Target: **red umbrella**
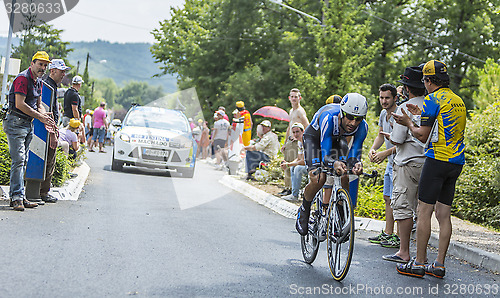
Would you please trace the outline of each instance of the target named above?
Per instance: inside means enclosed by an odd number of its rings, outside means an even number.
[[[274,106],[264,106],[259,109],[252,114],[260,116],[279,120],[282,121],[290,121],[290,117],[286,111],[278,107]]]

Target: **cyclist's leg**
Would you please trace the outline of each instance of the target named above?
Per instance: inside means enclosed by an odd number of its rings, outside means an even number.
[[[317,192],[321,189],[324,183],[326,175],[323,173],[316,175],[314,173],[318,164],[321,159],[321,153],[319,139],[315,134],[310,134],[304,133],[303,138],[305,161],[308,168],[309,182],[305,188],[304,193],[303,201],[298,211],[296,225],[297,232],[303,236],[307,235],[308,231],[308,224],[312,201]]]

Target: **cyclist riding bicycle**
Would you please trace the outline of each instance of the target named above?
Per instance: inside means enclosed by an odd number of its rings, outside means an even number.
[[[307,235],[308,231],[308,225],[312,200],[316,194],[323,186],[326,180],[326,174],[322,172],[316,175],[315,171],[329,154],[336,161],[327,163],[327,167],[332,167],[338,175],[343,175],[347,173],[348,169],[352,168],[353,174],[358,175],[362,174],[363,170],[361,159],[362,144],[366,137],[368,129],[368,125],[364,119],[368,109],[367,101],[365,97],[357,93],[348,93],[343,98],[340,104],[328,104],[319,109],[315,114],[310,124],[303,133],[303,143],[305,154],[305,161],[308,169],[309,177],[309,182],[305,188],[303,198],[303,202],[298,211],[296,223],[296,228],[299,234],[303,236]],[[348,190],[348,179],[342,179],[342,186]],[[329,196],[325,195],[324,204],[329,200]],[[352,142],[350,149],[349,148],[347,138]]]

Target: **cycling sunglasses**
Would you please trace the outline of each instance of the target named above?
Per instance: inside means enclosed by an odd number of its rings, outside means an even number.
[[[343,112],[343,116],[347,118],[347,119],[351,121],[354,120],[357,122],[359,122],[363,120],[364,118],[364,116],[355,116],[351,114],[346,114],[348,113]]]

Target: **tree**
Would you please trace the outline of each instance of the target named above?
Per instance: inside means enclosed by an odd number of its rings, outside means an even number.
[[[498,39],[500,27],[500,21],[498,15],[499,0],[425,0],[419,2],[412,11],[407,13],[407,17],[420,27],[413,32],[419,33],[408,37],[409,41],[412,47],[408,53],[413,56],[412,61],[427,61],[433,59],[441,60],[447,64],[451,82],[451,86],[464,100],[469,109],[473,107],[472,98],[473,92],[477,91],[478,80],[472,67],[482,68],[487,58],[500,59],[499,47],[500,43]]]
[[[292,59],[290,60],[291,74],[295,80],[297,86],[301,86],[304,94],[313,104],[307,107],[310,115],[323,105],[326,99],[333,94],[339,94],[343,95],[349,92],[356,92],[367,95],[369,94],[369,87],[362,81],[369,75],[373,65],[373,58],[381,43],[367,44],[367,37],[369,33],[369,21],[360,22],[360,8],[352,1],[341,0],[328,3],[324,2],[322,27],[310,22],[309,31],[314,37],[314,42],[319,55],[315,60],[317,65],[317,71],[313,73],[309,72]]]
[[[277,98],[286,98],[290,89],[294,87],[288,71],[289,53],[295,51],[294,47],[286,48],[287,44],[282,42],[282,36],[286,29],[295,29],[296,18],[291,19],[288,14],[276,12],[267,1],[230,0],[226,1],[218,0],[203,1],[195,0],[187,0],[182,9],[173,9],[171,19],[160,23],[160,28],[153,30],[156,41],[151,50],[156,61],[160,63],[163,73],[178,74],[180,88],[196,87],[206,117],[220,105],[228,106],[233,105],[236,99],[245,100],[250,94],[234,93],[236,89],[231,90],[232,98],[227,95],[229,91],[225,90],[235,79],[233,75],[248,72],[242,76],[249,76],[248,70],[260,69],[267,80],[260,83],[258,92],[264,96],[259,98],[259,105],[272,102]],[[251,110],[257,108],[257,106],[246,105]]]
[[[73,50],[68,47],[70,43],[61,40],[60,35],[64,30],[54,29],[52,25],[43,24],[38,26],[29,27],[21,33],[19,46],[13,46],[12,58],[16,58],[21,59],[21,69],[23,70],[29,67],[31,62],[32,56],[38,51],[42,50],[47,52],[51,58],[57,58],[66,60],[68,53]]]
[[[127,110],[131,107],[133,103],[143,105],[147,104],[164,96],[161,86],[156,86],[154,87],[149,85],[145,82],[130,81],[119,91],[115,98],[115,102],[123,106]]]

